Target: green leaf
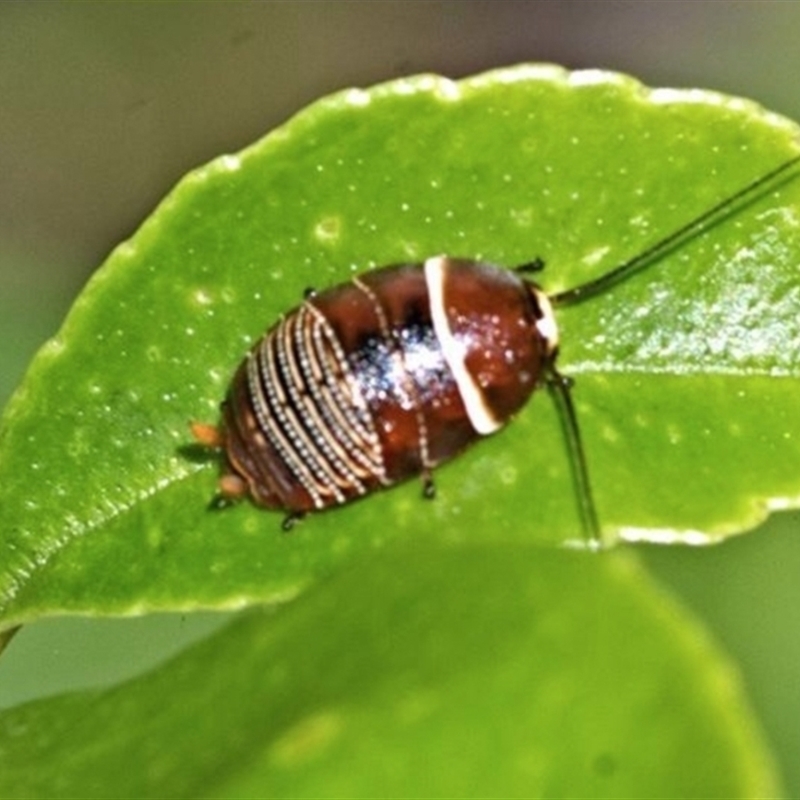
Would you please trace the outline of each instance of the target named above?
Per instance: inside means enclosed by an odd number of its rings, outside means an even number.
[[[19,626],[10,628],[0,632],[0,653],[1,655],[19,629]]]
[[[30,703],[0,715],[0,797],[488,797],[775,797],[780,793],[774,769],[731,668],[685,614],[651,585],[630,555],[573,553],[521,545],[438,548],[391,549],[341,572],[275,613],[254,611],[156,671],[118,687]]]
[[[190,420],[215,421],[228,381],[248,346],[311,286],[326,287],[370,267],[447,252],[514,266],[540,254],[548,263],[541,282],[552,292],[604,273],[785,159],[796,150],[797,127],[746,102],[703,92],[650,91],[619,75],[523,65],[455,83],[428,75],[322,99],[242,154],[221,158],[184,179],[133,237],[114,252],[77,301],[61,332],[36,358],[0,425],[0,613],[8,625],[44,614],[71,612],[120,613],[164,608],[217,607],[294,595],[306,584],[354,555],[395,540],[575,541],[580,524],[565,449],[549,397],[540,392],[510,427],[437,473],[438,500],[425,504],[414,482],[305,522],[291,537],[279,533],[280,517],[244,504],[224,514],[206,511],[215,486],[216,465],[188,452]],[[766,194],[634,278],[588,303],[559,310],[563,372],[577,377],[576,401],[605,537],[708,540],[754,525],[770,507],[795,504],[800,494],[800,418],[797,414],[800,233],[796,219],[800,180]]]

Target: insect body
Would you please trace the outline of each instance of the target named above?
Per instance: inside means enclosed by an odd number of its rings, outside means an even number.
[[[549,299],[539,288],[515,272],[474,261],[435,256],[422,264],[396,265],[373,270],[319,294],[313,294],[278,322],[252,349],[234,377],[224,405],[221,430],[194,425],[197,439],[225,447],[227,464],[220,491],[229,498],[249,494],[257,504],[298,514],[341,504],[416,475],[422,475],[428,495],[432,493],[431,469],[455,456],[480,436],[497,431],[520,409],[552,365],[557,351],[557,332]]]
[[[513,271],[476,261],[438,256],[419,264],[395,265],[373,270],[318,294],[310,293],[302,304],[287,314],[256,343],[236,372],[223,405],[220,427],[194,423],[191,429],[199,443],[225,450],[220,496],[226,500],[248,496],[259,506],[287,511],[284,528],[306,513],[337,506],[421,474],[426,496],[433,496],[432,469],[463,451],[474,441],[501,428],[523,406],[536,388],[546,383],[558,403],[564,425],[586,537],[598,542],[599,531],[579,429],[571,400],[571,382],[557,371],[558,334],[552,307],[580,302],[631,276],[686,238],[699,232],[800,161],[798,155],[722,201],[648,249],[599,278],[550,296],[523,274],[543,266],[537,261]]]

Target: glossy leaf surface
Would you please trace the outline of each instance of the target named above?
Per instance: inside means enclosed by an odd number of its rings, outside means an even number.
[[[289,596],[357,553],[381,547],[390,540],[573,542],[581,536],[569,465],[554,409],[541,392],[510,427],[437,473],[438,500],[426,504],[414,482],[307,521],[291,537],[280,534],[280,517],[244,504],[226,513],[209,513],[217,466],[191,448],[189,421],[214,421],[228,382],[248,346],[311,286],[329,286],[367,268],[446,252],[513,266],[541,255],[548,263],[540,282],[554,292],[603,273],[794,154],[797,127],[746,102],[703,92],[649,91],[621,75],[522,66],[454,83],[434,76],[410,79],[323,99],[249,149],[191,173],[131,238],[113,253],[76,303],[59,336],[41,352],[3,417],[0,433],[0,608],[6,625],[45,614],[71,612],[122,613],[164,608],[218,607]],[[800,370],[800,231],[797,220],[800,181],[787,181],[658,262],[652,268],[590,302],[560,310],[563,371],[577,378],[575,397],[604,535],[703,541],[752,526],[773,506],[795,504],[800,493],[800,416],[796,412]]]

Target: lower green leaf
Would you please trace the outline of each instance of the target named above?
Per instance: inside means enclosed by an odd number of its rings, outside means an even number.
[[[157,671],[109,691],[82,693],[28,704],[0,716],[0,797],[215,797],[428,796],[754,797],[778,794],[776,773],[734,673],[698,627],[646,579],[629,554],[544,551],[526,545],[437,549],[428,546],[382,553],[336,574],[278,612],[254,611]]]

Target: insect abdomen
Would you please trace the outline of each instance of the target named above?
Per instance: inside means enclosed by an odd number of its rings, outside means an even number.
[[[248,494],[260,505],[301,513],[341,504],[414,475],[427,475],[432,468],[456,455],[476,439],[499,428],[522,406],[536,385],[544,360],[554,356],[555,343],[543,333],[539,291],[509,271],[469,261],[435,258],[418,265],[400,265],[374,270],[312,297],[276,324],[252,349],[235,376],[225,402],[220,438],[227,455],[228,471],[221,484],[223,494]]]
[[[260,340],[237,371],[224,407],[227,457],[234,469],[246,479],[253,499],[262,505],[296,511],[319,509],[344,502],[364,494],[385,481],[382,457],[375,429],[340,346],[323,316],[307,302],[283,319]]]

